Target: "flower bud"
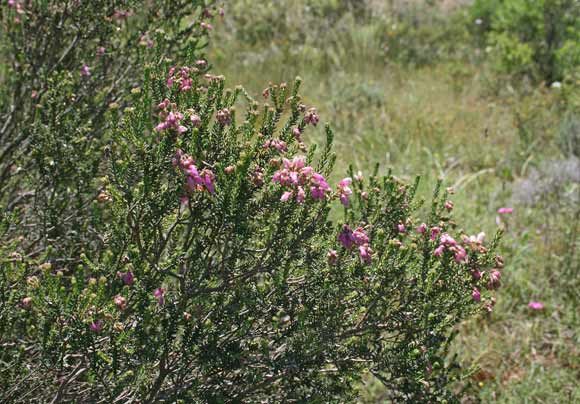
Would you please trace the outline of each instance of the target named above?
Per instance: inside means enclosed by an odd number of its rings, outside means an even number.
[[[500,281],[501,277],[501,273],[496,269],[493,269],[489,274],[489,280],[487,285],[488,289],[493,290],[499,288],[501,283]]]
[[[95,322],[91,323],[89,327],[92,332],[97,334],[101,332],[102,330],[103,324],[102,320],[96,320]]]
[[[21,307],[25,309],[30,309],[32,305],[32,298],[30,297],[26,297],[21,300]]]
[[[123,296],[119,295],[118,295],[114,297],[114,302],[117,308],[122,311],[125,310],[126,306],[126,300]]]
[[[36,289],[40,286],[40,282],[37,276],[31,276],[27,278],[27,282],[28,286],[34,289]]]
[[[52,266],[53,265],[49,262],[42,263],[44,264],[39,265],[39,269],[43,271],[47,271],[47,272],[51,270]]]
[[[337,261],[338,257],[338,254],[336,250],[329,250],[327,254],[328,263],[331,265],[335,265]]]

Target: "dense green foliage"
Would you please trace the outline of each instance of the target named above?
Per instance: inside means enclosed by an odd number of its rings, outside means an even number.
[[[126,106],[130,89],[141,83],[144,64],[169,58],[192,59],[191,50],[204,48],[206,31],[200,24],[209,16],[200,13],[199,2],[185,1],[153,1],[141,8],[143,1],[114,1],[31,2],[15,1],[2,5],[2,39],[0,43],[0,118],[2,122],[0,129],[0,201],[6,208],[3,213],[10,222],[8,232],[9,238],[18,233],[26,235],[25,248],[27,253],[44,249],[49,243],[57,256],[62,253],[74,266],[81,251],[94,249],[101,242],[96,233],[101,217],[95,198],[99,191],[103,150],[111,124],[106,117],[107,110]]]
[[[477,1],[468,8],[442,12],[437,2],[280,0],[259,7],[247,0],[229,2],[225,18],[209,1],[29,2],[15,0],[1,6],[0,69],[1,208],[0,277],[0,402],[248,402],[435,402],[511,400],[575,401],[580,393],[573,388],[577,379],[578,225],[578,64],[574,1],[521,2]],[[208,56],[223,73],[249,86],[227,89],[224,77],[207,74],[210,66],[202,52],[213,23],[219,28]],[[505,230],[504,250],[510,257],[505,270],[494,239],[466,235],[466,227],[493,233],[498,225]],[[263,91],[264,80],[291,81],[299,73],[306,83],[270,85]],[[455,185],[454,207],[438,176]],[[494,294],[501,277],[506,286],[496,307]],[[535,86],[540,81],[563,80],[551,89]],[[515,212],[496,214],[498,207],[514,205]],[[334,126],[318,125],[319,115]],[[262,92],[263,104],[250,96]],[[478,366],[466,371],[461,362]]]
[[[320,153],[305,144],[309,130],[320,122],[316,109],[305,105],[298,92],[300,81],[266,88],[264,109],[242,88],[226,89],[223,77],[206,74],[209,62],[199,56],[215,10],[200,2],[123,2],[27,3],[15,0],[2,7],[2,140],[2,230],[0,286],[0,398],[2,402],[236,402],[341,402],[355,398],[364,372],[369,371],[385,385],[395,401],[457,400],[453,385],[462,374],[456,358],[447,355],[456,325],[463,319],[493,307],[504,261],[495,252],[497,239],[485,242],[485,235],[469,236],[451,219],[453,204],[438,183],[429,210],[417,217],[422,201],[415,198],[419,179],[410,185],[390,175],[349,173],[334,189],[326,182],[334,163],[331,127],[326,127],[326,144]],[[331,219],[331,204],[343,209],[340,220]]]
[[[550,84],[578,74],[578,65],[580,65],[580,3],[574,0],[477,0],[471,9],[471,15],[479,24],[489,43],[493,48],[492,55],[496,62],[496,66],[500,71],[517,76],[526,75],[535,80],[543,80]]]

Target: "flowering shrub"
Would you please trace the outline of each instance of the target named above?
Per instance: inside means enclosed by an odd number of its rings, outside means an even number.
[[[499,286],[502,259],[494,253],[498,238],[487,243],[483,234],[468,236],[451,219],[453,205],[437,186],[429,211],[421,218],[417,214],[422,203],[414,198],[418,183],[405,184],[391,175],[350,173],[334,186],[331,175],[335,157],[331,151],[332,131],[326,126],[327,141],[321,152],[308,145],[308,128],[320,123],[317,111],[304,105],[299,93],[300,81],[266,88],[267,103],[263,108],[242,88],[226,89],[223,77],[205,74],[203,69],[179,66],[168,61],[145,66],[145,82],[132,96],[131,107],[121,114],[115,109],[108,112],[107,172],[99,198],[106,227],[99,232],[100,248],[65,257],[51,249],[27,255],[18,240],[5,244],[0,277],[2,300],[0,315],[0,402],[200,402],[223,403],[288,402],[344,402],[355,398],[357,383],[368,370],[388,387],[393,400],[415,402],[453,400],[452,383],[460,374],[455,359],[446,357],[456,323],[494,305],[493,290]],[[331,221],[331,208],[343,211],[342,220]]]
[[[27,254],[43,251],[48,245],[64,257],[61,265],[75,267],[80,252],[100,248],[99,227],[103,219],[101,206],[106,198],[100,194],[104,148],[109,140],[105,135],[112,123],[105,117],[108,110],[121,110],[131,102],[129,90],[142,84],[143,65],[170,57],[180,60],[201,60],[195,68],[207,70],[207,63],[201,57],[201,49],[206,43],[207,24],[216,12],[207,0],[104,1],[37,1],[12,0],[0,2],[0,204],[5,219],[9,221],[6,239],[23,235]]]

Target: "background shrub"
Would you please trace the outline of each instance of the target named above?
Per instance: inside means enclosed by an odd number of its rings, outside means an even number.
[[[474,3],[471,16],[480,23],[480,32],[486,32],[488,43],[492,48],[497,70],[516,76],[528,76],[532,79],[549,83],[573,76],[580,61],[580,49],[578,40],[580,33],[580,5],[575,0],[517,0],[513,1],[479,0]]]

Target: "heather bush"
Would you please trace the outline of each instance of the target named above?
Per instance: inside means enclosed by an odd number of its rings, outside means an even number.
[[[1,393],[3,402],[300,402],[343,402],[356,396],[355,384],[367,370],[387,386],[392,400],[414,402],[454,400],[453,383],[462,373],[455,358],[446,357],[458,321],[494,307],[493,290],[500,286],[502,259],[494,253],[497,239],[486,241],[484,235],[468,236],[451,218],[453,204],[438,186],[429,209],[417,216],[421,202],[414,199],[418,183],[406,184],[391,175],[350,173],[335,186],[327,183],[335,157],[331,151],[332,131],[326,126],[327,144],[319,153],[314,146],[307,147],[309,127],[320,124],[315,108],[304,105],[298,92],[300,83],[267,87],[263,94],[268,100],[262,109],[243,88],[226,89],[223,77],[204,74],[198,67],[175,66],[168,62],[146,65],[144,85],[132,91],[130,109],[108,111],[106,173],[99,199],[107,228],[98,236],[104,247],[99,254],[81,253],[74,265],[63,266],[61,255],[50,249],[36,255],[25,255],[18,240],[4,246],[0,286],[2,293],[2,342]],[[339,221],[329,219],[332,208],[342,211]]]
[[[266,87],[263,106],[241,87],[226,89],[224,77],[208,74],[208,63],[202,54],[212,16],[221,12],[206,1],[47,2],[14,0],[2,5],[0,100],[2,152],[0,159],[0,402],[174,403],[337,402],[354,401],[361,378],[369,372],[386,386],[390,400],[401,402],[458,401],[456,382],[467,373],[449,352],[459,321],[493,309],[504,261],[495,252],[499,237],[487,241],[483,233],[470,236],[452,220],[452,190],[437,185],[430,206],[416,197],[419,179],[410,185],[390,174],[349,172],[333,185],[332,130],[325,126],[326,143],[319,152],[309,137],[313,127],[322,125],[316,108],[305,104],[299,93],[300,81]],[[345,11],[334,2],[327,3],[339,16]],[[356,14],[362,11],[351,5],[346,8]]]
[[[2,2],[0,9],[0,142],[0,204],[7,224],[5,240],[23,235],[26,254],[39,254],[49,245],[63,260],[60,265],[76,264],[81,251],[98,251],[102,246],[98,228],[103,219],[99,198],[102,172],[103,148],[108,140],[105,134],[111,127],[106,115],[108,110],[125,108],[129,99],[129,90],[142,82],[144,64],[163,60],[169,57],[192,62],[201,57],[211,16],[217,12],[210,1],[59,1],[34,1],[12,0]]]

